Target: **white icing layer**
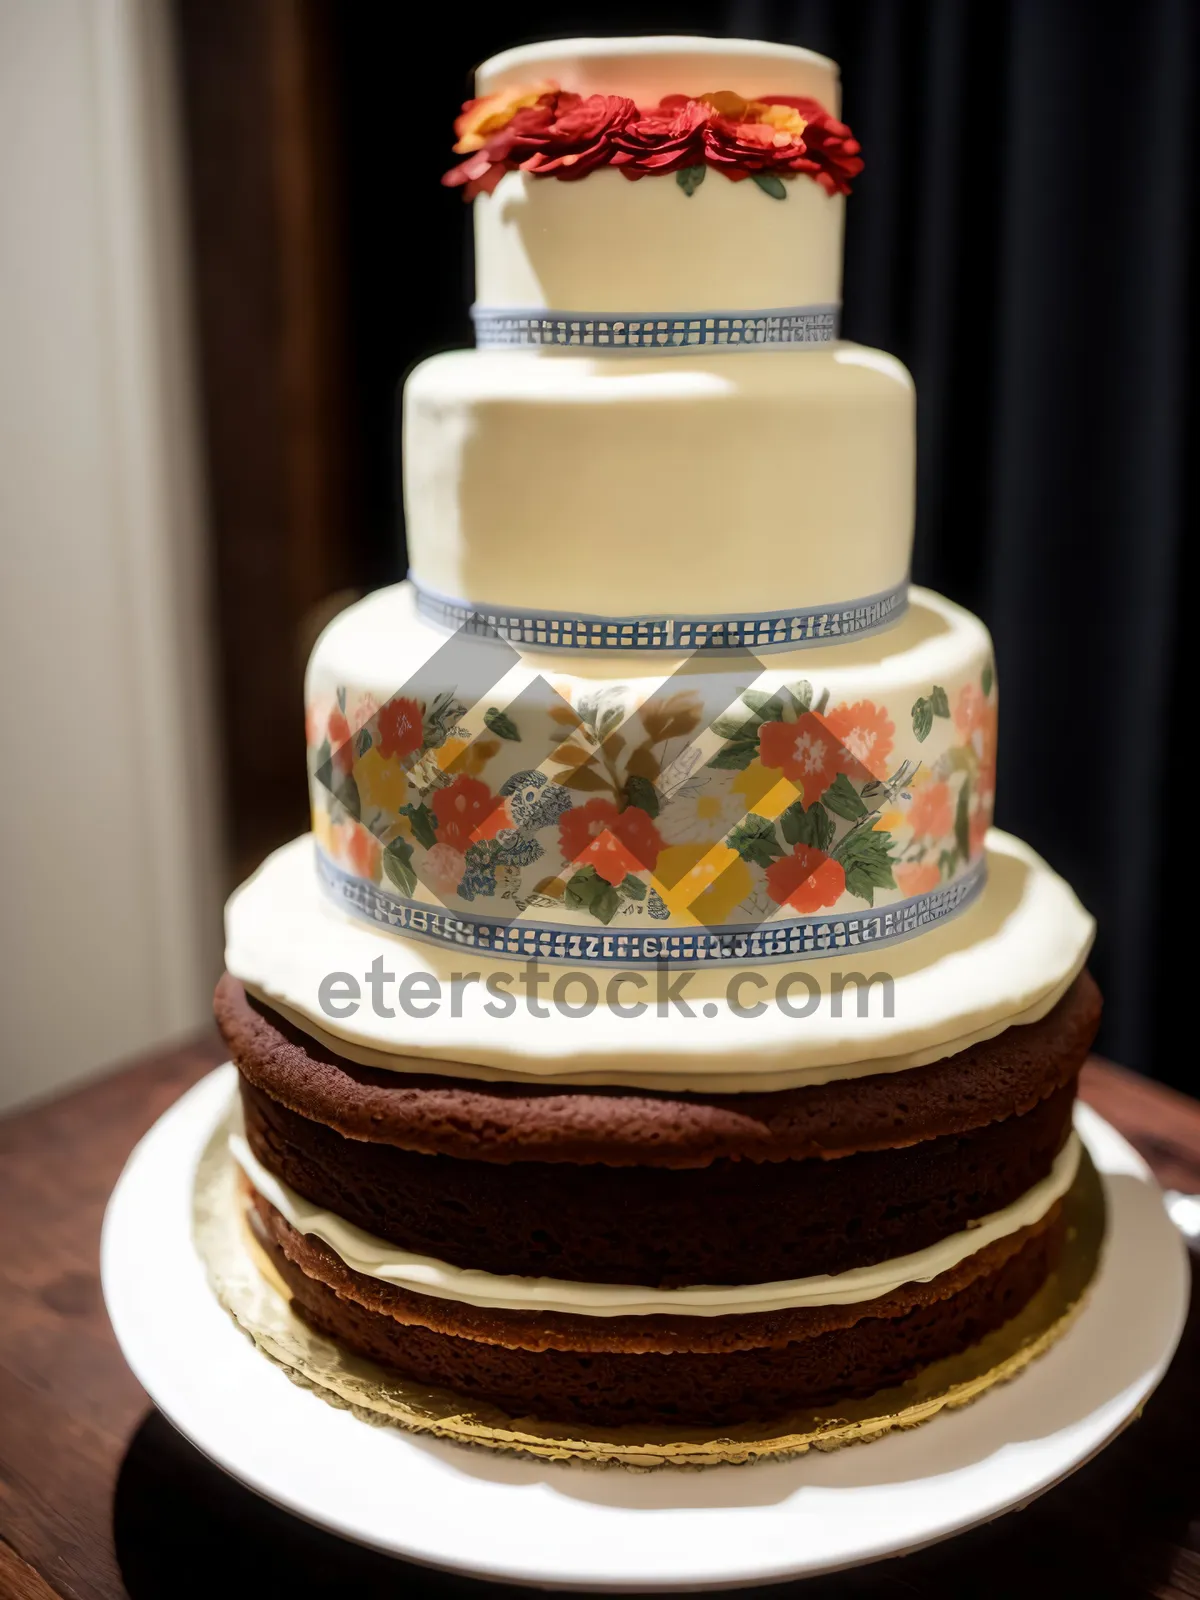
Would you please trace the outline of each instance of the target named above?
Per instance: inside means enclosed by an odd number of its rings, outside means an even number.
[[[464,1269],[401,1249],[306,1201],[256,1161],[241,1131],[232,1132],[230,1151],[252,1184],[299,1233],[318,1237],[352,1270],[409,1291],[487,1309],[532,1310],[604,1317],[665,1314],[707,1317],[773,1312],[793,1308],[857,1304],[894,1292],[905,1284],[929,1282],[985,1247],[1039,1221],[1074,1182],[1082,1147],[1073,1132],[1047,1177],[1007,1207],[925,1249],[845,1273],[737,1286],[704,1286],[659,1290],[643,1286],[582,1283],[554,1279],[506,1276]]]
[[[690,197],[668,176],[629,181],[614,170],[599,170],[578,183],[507,173],[493,194],[475,200],[476,299],[481,305],[601,312],[736,310],[839,302],[840,298],[844,201],[802,175],[788,182],[785,202],[770,201],[752,182],[732,182],[713,171]],[[511,50],[484,63],[476,73],[476,93],[552,80],[567,91],[623,94],[646,106],[667,94],[731,90],[747,98],[774,93],[814,98],[836,115],[840,104],[836,64],[803,49],[746,41],[680,38],[613,39],[553,41]]]
[[[888,590],[908,574],[914,497],[914,396],[910,375],[892,356],[846,343],[810,350],[609,358],[550,351],[461,351],[437,356],[414,370],[404,390],[404,470],[407,537],[412,574],[436,593],[476,604],[615,616],[748,613],[848,603]],[[595,174],[579,184],[541,184],[590,192]]]
[[[606,972],[599,975],[600,1001],[592,1015],[570,1017],[548,1002],[559,968],[541,990],[544,1017],[532,1016],[521,995],[520,967],[457,950],[387,936],[334,910],[317,885],[310,835],[278,850],[230,900],[226,913],[227,967],[257,996],[352,1061],[398,1071],[437,1071],[460,1077],[735,1092],[808,1085],[919,1066],[1048,1013],[1083,967],[1095,925],[1069,887],[1027,845],[994,829],[988,837],[988,884],[978,903],[948,924],[882,952],[856,951],[843,958],[758,968],[764,987],[747,978],[734,1001],[770,1000],[782,977],[806,972],[820,999],[811,1014],[796,1020],[772,1003],[758,1016],[739,1015],[730,997],[728,971],[698,971],[684,990],[691,1016],[658,1002],[653,973],[645,994],[627,985],[616,993],[617,1004],[649,999],[645,1015],[621,1017],[605,995]],[[834,1013],[836,975],[882,970],[892,976],[892,1014],[886,1014],[881,986],[871,989],[866,1015],[859,1016],[852,986]],[[331,1017],[319,1000],[321,984],[332,973],[350,973],[360,986],[361,1001],[353,1015]],[[439,1000],[421,1017],[396,1004],[403,980],[423,987],[426,977],[436,983]],[[506,1018],[489,1013],[486,983],[502,976],[520,1001]],[[395,1015],[383,1016],[371,1005],[365,977],[377,957],[390,978],[383,998]],[[455,987],[454,976],[477,974],[477,979]],[[578,1005],[578,986],[567,997]]]

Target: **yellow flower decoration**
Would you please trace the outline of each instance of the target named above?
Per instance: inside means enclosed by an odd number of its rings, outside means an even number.
[[[467,154],[483,148],[490,136],[507,125],[518,110],[534,106],[543,95],[554,91],[558,87],[553,81],[546,80],[529,87],[512,86],[470,102],[454,125],[458,140],[453,148],[456,153]]]
[[[757,757],[734,779],[733,789],[745,798],[747,810],[770,820],[775,820],[789,805],[803,797],[803,786],[780,776],[778,771],[764,768]]]
[[[890,809],[880,813],[872,827],[877,831],[884,831],[895,833],[905,826],[906,818],[904,811],[896,809]]]
[[[773,128],[787,136],[789,140],[797,140],[801,138],[807,123],[796,108],[786,105],[755,102],[748,109],[755,113],[756,120]]]
[[[438,768],[443,772],[453,771],[456,776],[464,773],[473,777],[479,777],[491,759],[499,749],[499,741],[494,739],[478,739],[471,743],[464,739],[450,738],[433,753]]]
[[[711,927],[725,923],[753,890],[753,882],[749,869],[735,850],[723,844],[694,843],[668,847],[660,852],[653,877],[654,887],[673,915]]]
[[[355,765],[355,778],[360,796],[367,809],[377,810],[391,817],[396,817],[408,798],[408,777],[398,757],[384,758],[374,746]]]

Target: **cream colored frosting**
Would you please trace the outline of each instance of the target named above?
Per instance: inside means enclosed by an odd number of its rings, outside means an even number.
[[[621,989],[618,1002],[649,998],[649,1010],[635,1019],[620,1016],[604,1001],[609,969],[595,969],[602,1001],[588,1018],[565,1016],[551,1005],[545,1018],[532,1017],[522,1001],[507,1019],[488,1014],[487,980],[518,978],[522,968],[459,949],[394,937],[344,916],[323,896],[316,879],[310,835],[278,850],[231,898],[226,912],[226,966],[253,993],[311,1035],[356,1062],[385,1069],[483,1079],[734,1092],[801,1086],[908,1068],[944,1058],[1016,1024],[1036,1021],[1054,1006],[1085,964],[1095,925],[1067,884],[1021,841],[993,829],[988,838],[988,883],[979,900],[959,917],[907,942],[878,952],[753,968],[768,987],[746,982],[741,999],[770,998],[778,981],[793,971],[807,973],[820,997],[813,1014],[797,1021],[772,1004],[758,1017],[738,1016],[728,994],[729,969],[697,971],[685,992],[693,1015],[657,1006],[653,974],[646,995]],[[397,982],[423,974],[438,980],[441,998],[432,1014],[415,1018],[393,1003],[390,1019],[371,1008],[365,984],[354,1016],[331,1018],[318,1001],[321,982],[334,971],[352,974],[361,984],[376,957]],[[837,1016],[832,1003],[835,977],[858,969],[868,976],[882,970],[893,977],[893,1015],[884,1015],[880,988],[873,989],[866,1016],[859,1016],[851,987]],[[478,974],[478,980],[454,989],[454,975]],[[550,967],[543,999],[564,968]]]
[[[847,343],[805,350],[609,358],[550,351],[459,351],[435,357],[414,369],[404,390],[404,484],[408,549],[413,576],[441,595],[477,604],[616,616],[749,613],[848,603],[887,591],[908,575],[914,502],[914,395],[910,375],[892,356]],[[577,184],[541,185],[590,192],[599,174]]]
[[[240,1130],[230,1135],[230,1151],[254,1187],[300,1234],[317,1236],[351,1269],[401,1289],[486,1309],[571,1313],[600,1317],[667,1314],[705,1317],[775,1312],[793,1308],[857,1304],[886,1295],[909,1283],[927,1283],[987,1246],[1041,1220],[1073,1183],[1082,1150],[1078,1136],[1073,1132],[1047,1176],[1010,1205],[920,1251],[843,1273],[756,1284],[667,1289],[502,1275],[464,1269],[401,1248],[372,1235],[304,1199],[257,1161]]]
[[[713,171],[690,197],[669,177],[630,181],[614,171],[601,170],[576,183],[507,173],[493,194],[475,200],[476,301],[483,306],[604,312],[711,311],[828,304],[840,301],[844,198],[830,195],[803,174],[788,182],[785,202],[770,201],[752,182],[732,182]],[[648,106],[665,94],[731,90],[748,98],[770,93],[812,97],[836,115],[840,101],[836,64],[801,48],[745,41],[668,37],[554,41],[513,49],[482,64],[475,75],[477,94],[549,80],[578,93],[620,93]]]

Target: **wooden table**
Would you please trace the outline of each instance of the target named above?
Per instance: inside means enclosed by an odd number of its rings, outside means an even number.
[[[217,1042],[206,1039],[126,1068],[91,1085],[0,1123],[0,1595],[24,1599],[256,1595],[256,1600],[314,1595],[495,1594],[499,1587],[447,1577],[361,1550],[270,1507],[212,1466],[154,1411],[120,1357],[103,1308],[98,1277],[98,1239],[105,1202],[132,1144],[179,1094],[222,1058]],[[1181,1351],[1142,1419],[1082,1471],[1023,1511],[924,1552],[794,1588],[799,1600],[829,1596],[948,1597],[952,1600],[1145,1596],[1200,1600],[1200,1317],[1194,1304]],[[1200,1104],[1105,1064],[1093,1063],[1086,1071],[1084,1095],[1138,1146],[1166,1185],[1200,1191]]]

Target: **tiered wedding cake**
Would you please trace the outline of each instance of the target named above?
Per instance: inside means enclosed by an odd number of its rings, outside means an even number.
[[[447,178],[475,201],[478,348],[425,362],[406,385],[404,464],[412,579],[351,607],[321,637],[307,676],[313,834],[276,853],[232,899],[217,1015],[240,1073],[245,1130],[233,1139],[257,1233],[304,1318],[331,1337],[421,1382],[549,1421],[724,1426],[887,1385],[997,1328],[1027,1301],[1053,1267],[1079,1148],[1070,1124],[1077,1074],[1096,1028],[1100,999],[1084,968],[1093,925],[1066,885],[1020,842],[991,829],[998,698],[989,635],[973,616],[908,582],[913,510],[913,385],[898,361],[837,339],[844,198],[863,163],[839,112],[836,67],[804,50],[738,41],[637,39],[563,42],[514,50],[485,64],[458,127],[460,164]]]

